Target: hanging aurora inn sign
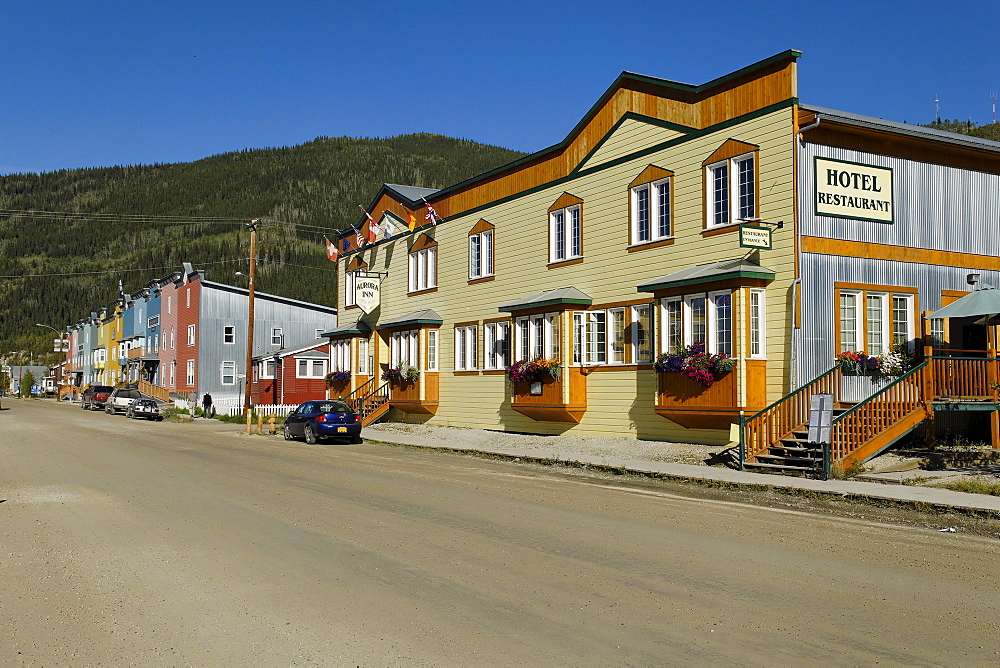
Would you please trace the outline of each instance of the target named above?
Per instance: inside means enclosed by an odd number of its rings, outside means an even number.
[[[367,315],[380,306],[381,282],[381,276],[374,276],[358,275],[355,281],[355,304]]]
[[[825,158],[815,157],[815,199],[817,215],[864,220],[892,224],[894,220],[893,191],[893,173],[891,169]]]

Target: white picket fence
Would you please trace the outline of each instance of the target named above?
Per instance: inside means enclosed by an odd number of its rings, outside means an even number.
[[[293,410],[297,408],[298,404],[263,404],[253,406],[254,413],[265,416],[273,415],[279,417],[285,417]],[[216,411],[220,414],[232,416],[243,415],[243,406],[241,404],[234,406],[216,406]]]

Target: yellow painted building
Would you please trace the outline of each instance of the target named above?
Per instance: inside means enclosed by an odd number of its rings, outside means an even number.
[[[371,209],[402,234],[358,248],[354,236],[341,266],[340,329],[331,333],[334,357],[355,372],[354,386],[410,361],[422,372],[415,383],[391,384],[396,419],[536,433],[628,434],[651,439],[724,442],[740,411],[763,406],[787,386],[786,295],[793,278],[795,52],[788,52],[703,86],[690,86],[626,73],[622,75],[561,144],[501,169],[442,191],[393,186],[383,188]],[[719,375],[707,394],[691,398],[688,377],[672,388],[653,368],[654,357],[667,345],[663,327],[670,328],[671,347],[704,341],[712,351],[739,358],[734,370]],[[541,385],[509,381],[504,369],[514,361],[555,358],[562,372],[557,380],[543,374]],[[366,315],[354,302],[356,282],[372,275],[380,278],[381,306]],[[771,248],[742,247],[741,228],[748,224],[772,235]],[[443,221],[430,225],[424,196]],[[411,216],[419,217],[414,232],[407,232]],[[698,265],[703,275],[680,275]],[[780,228],[759,221],[788,221]]]
[[[1000,215],[1000,143],[800,104],[796,83],[797,52],[790,50],[700,86],[624,72],[561,143],[504,167],[442,190],[386,184],[370,204],[378,234],[367,221],[339,241],[339,327],[329,333],[333,369],[351,371],[351,380],[330,390],[361,407],[366,422],[390,409],[390,419],[543,434],[572,433],[718,444],[729,442],[732,424],[741,424],[741,463],[813,470],[820,452],[804,447],[811,394],[830,394],[843,413],[832,419],[832,459],[844,465],[870,457],[923,424],[934,424],[940,410],[980,411],[1000,447],[995,332],[974,316],[933,318],[934,311],[963,296],[973,280],[1000,286],[1000,240],[981,231]],[[881,374],[858,373],[839,356],[849,352],[884,368]],[[898,349],[915,359],[894,367],[889,355]],[[971,362],[959,357],[961,346],[977,348]],[[952,413],[942,423],[957,425],[966,418]]]

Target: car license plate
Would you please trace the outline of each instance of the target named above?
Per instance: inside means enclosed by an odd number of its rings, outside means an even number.
[[[337,432],[347,432],[347,428],[345,427],[338,427],[337,430]]]

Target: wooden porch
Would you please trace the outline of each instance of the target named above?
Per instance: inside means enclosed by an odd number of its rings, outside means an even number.
[[[750,468],[785,469],[797,472],[807,472],[823,457],[816,446],[806,441],[812,394],[832,394],[837,411],[831,425],[830,457],[832,465],[846,469],[878,454],[925,421],[933,422],[935,412],[945,410],[990,411],[991,445],[1000,449],[1000,360],[994,350],[928,349],[924,350],[924,359],[913,368],[897,377],[872,377],[872,394],[860,400],[846,400],[844,387],[851,385],[843,367],[838,365],[765,409],[742,419],[741,461]]]

